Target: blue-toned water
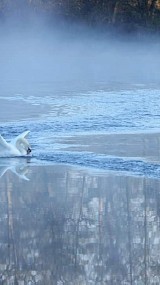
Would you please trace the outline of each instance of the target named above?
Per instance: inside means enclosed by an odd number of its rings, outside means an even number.
[[[1,95],[0,98],[13,102],[13,104],[17,104],[17,101],[25,102],[37,108],[44,105],[46,106],[45,112],[40,114],[39,123],[34,126],[34,122],[30,122],[26,120],[22,122],[17,122],[16,125],[20,126],[25,124],[34,130],[41,128],[45,131],[53,129],[55,133],[71,134],[77,132],[95,132],[116,132],[120,133],[125,132],[135,132],[155,130],[159,129],[160,121],[159,107],[160,101],[160,89],[135,88],[132,90],[118,90],[108,91],[102,90],[94,91],[90,91],[83,93],[70,91],[58,94],[53,93],[47,94],[47,90],[40,95],[24,94],[11,94],[11,96],[5,96]],[[7,121],[7,127],[11,125]],[[3,126],[5,127],[6,123],[4,121]],[[28,113],[28,117],[30,117],[30,113]]]
[[[160,115],[159,109],[160,99],[159,68],[160,64],[159,49],[159,40],[149,36],[140,40],[142,33],[139,34],[136,41],[132,38],[125,37],[120,40],[112,39],[105,34],[101,35],[78,27],[72,28],[68,26],[58,28],[59,22],[55,18],[56,28],[46,27],[42,23],[27,16],[31,23],[31,30],[25,20],[25,28],[19,29],[22,24],[18,22],[18,29],[6,28],[2,24],[0,50],[0,133],[8,141],[26,130],[30,130],[29,139],[32,149],[32,156],[18,157],[0,157],[0,284],[11,285],[29,285],[33,284],[44,285],[107,285],[160,284],[159,266],[160,222]]]
[[[150,160],[136,153],[136,148],[133,155],[127,153],[128,144],[126,140],[126,151],[119,155],[117,151],[110,153],[109,149],[112,147],[112,141],[107,147],[109,151],[105,150],[105,141],[102,145],[100,139],[97,145],[98,151],[92,150],[92,138],[96,136],[103,136],[111,134],[119,135],[130,134],[150,133],[154,134],[159,132],[160,120],[160,114],[159,110],[160,102],[160,89],[154,86],[134,85],[127,88],[114,86],[110,87],[106,86],[95,90],[91,89],[81,91],[72,89],[62,90],[58,92],[52,88],[52,83],[44,86],[40,92],[28,90],[28,92],[11,91],[6,94],[0,94],[0,98],[6,105],[10,106],[6,112],[2,109],[0,114],[1,120],[0,133],[8,140],[13,137],[26,130],[30,130],[30,141],[33,149],[32,154],[31,163],[35,164],[39,164],[43,163],[48,164],[59,163],[76,165],[86,167],[92,167],[103,170],[121,171],[133,174],[159,178],[159,174],[160,170],[159,161]],[[88,145],[83,146],[83,139],[86,135],[91,137]],[[74,137],[74,142],[66,142],[66,138]],[[12,112],[12,107],[16,110],[10,119],[10,112]],[[76,141],[76,136],[81,137],[80,142]],[[144,148],[140,145],[135,147],[138,148]],[[118,144],[114,147],[120,148]],[[78,149],[74,149],[76,144]]]

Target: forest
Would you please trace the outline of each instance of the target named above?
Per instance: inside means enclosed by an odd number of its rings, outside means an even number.
[[[84,23],[84,24],[92,27],[96,26],[114,28],[121,28],[126,31],[136,31],[140,30],[159,31],[160,25],[160,0],[13,0],[0,0],[0,17],[1,21],[5,21],[8,15],[13,14],[17,16],[23,16],[25,21],[27,13],[31,11],[34,13],[45,15],[51,20],[57,17],[64,19],[71,22],[80,23]]]

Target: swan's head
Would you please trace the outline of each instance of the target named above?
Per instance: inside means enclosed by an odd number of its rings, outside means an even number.
[[[16,143],[16,146],[18,150],[19,150],[22,155],[27,155],[31,153],[31,148],[29,143],[26,138],[19,138]]]
[[[27,155],[31,153],[31,148],[29,146],[27,150]]]

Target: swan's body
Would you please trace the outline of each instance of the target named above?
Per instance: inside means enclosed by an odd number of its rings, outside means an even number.
[[[26,138],[28,136],[29,132],[30,131],[25,131],[14,139],[9,143],[0,135],[0,157],[8,157],[19,156],[23,156],[28,155],[31,151],[30,145]]]

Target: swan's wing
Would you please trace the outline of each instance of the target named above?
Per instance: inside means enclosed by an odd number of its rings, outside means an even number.
[[[24,132],[17,137],[21,138],[26,138],[30,132],[30,130],[29,132],[28,130]]]
[[[2,152],[3,150],[3,152],[7,150],[7,151],[10,150],[10,146],[9,145],[4,138],[0,135],[0,152]]]
[[[15,145],[16,143],[19,139],[23,139],[27,137],[30,132],[31,131],[26,131],[24,132],[16,137],[16,138],[11,141],[11,144]]]

